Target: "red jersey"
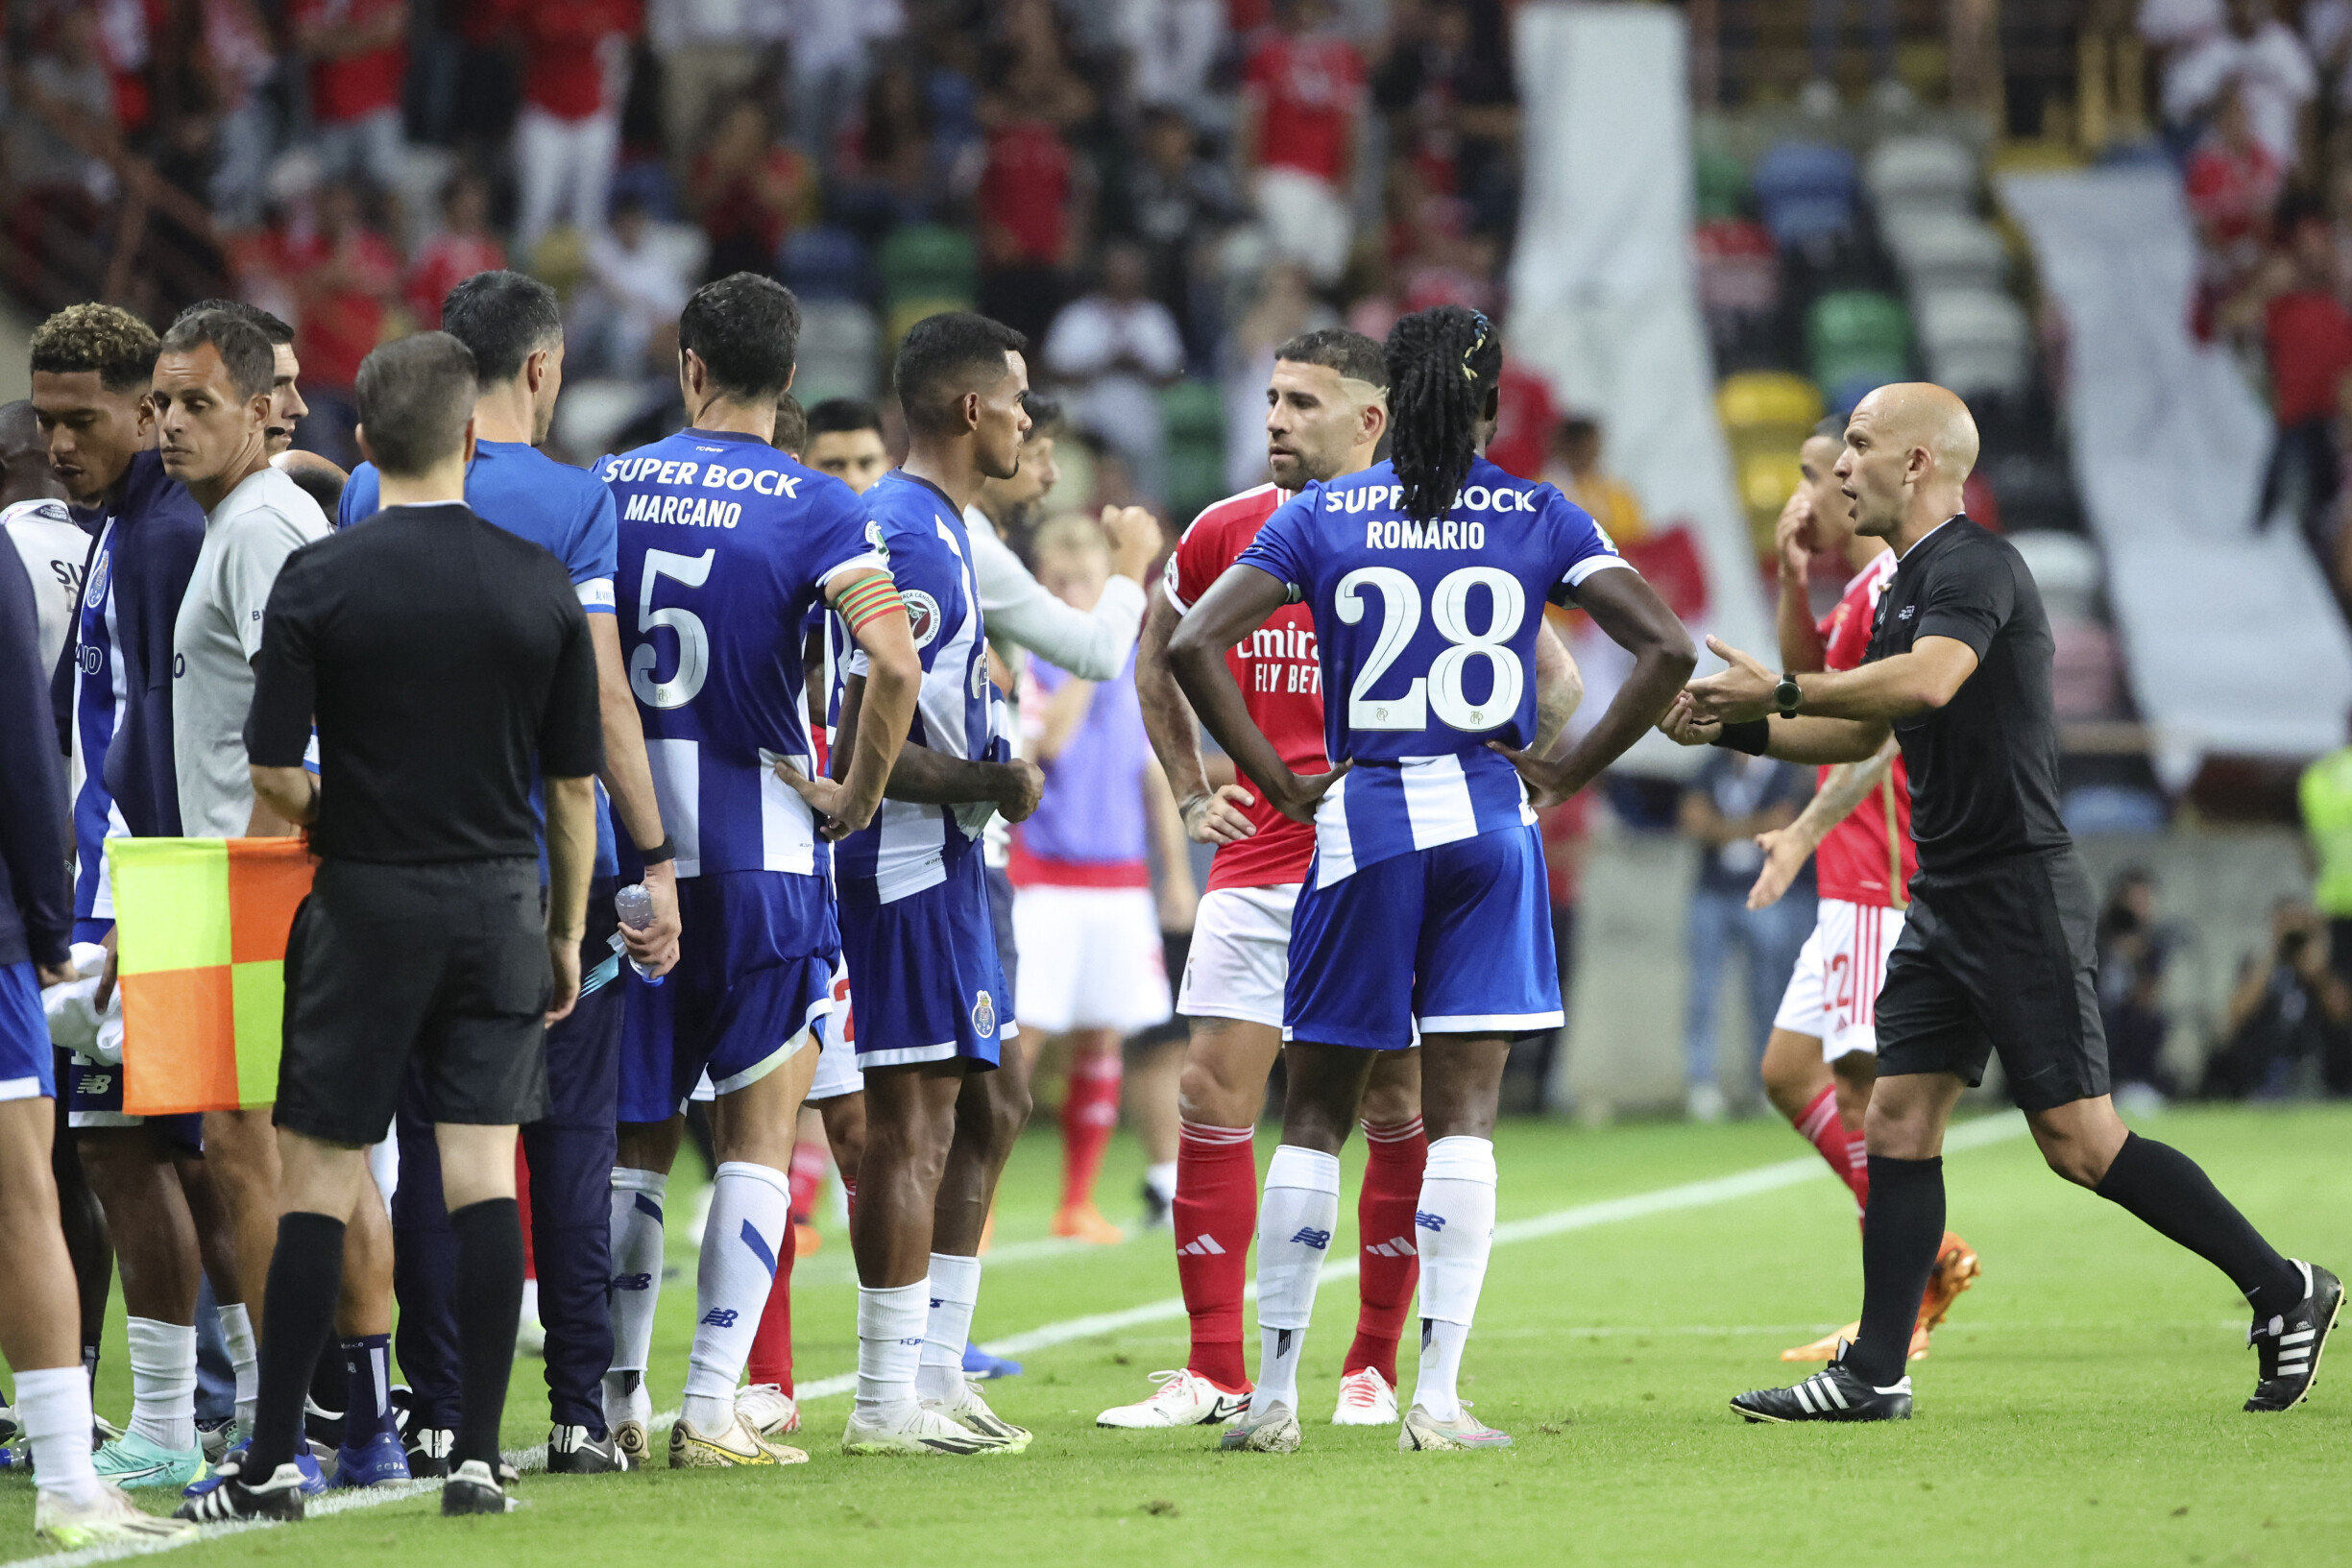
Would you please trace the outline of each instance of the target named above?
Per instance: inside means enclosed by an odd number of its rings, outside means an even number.
[[[1261,166],[1296,169],[1336,183],[1346,170],[1354,140],[1354,121],[1368,81],[1364,61],[1352,45],[1335,37],[1276,36],[1251,53],[1244,71],[1244,84],[1258,105],[1257,160]]]
[[[636,0],[521,0],[512,8],[524,48],[523,101],[555,118],[576,122],[606,112],[618,113],[626,88],[631,38],[639,28],[641,8]]]
[[[314,61],[309,68],[310,108],[314,120],[324,124],[349,123],[377,111],[400,107],[407,61],[405,41],[397,40],[360,54]],[[363,30],[381,23],[388,14],[405,14],[401,0],[296,0],[292,19],[297,28],[326,27],[340,30]]]
[[[444,232],[426,243],[420,251],[410,270],[406,288],[410,308],[423,330],[440,328],[444,299],[455,284],[479,273],[503,269],[507,263],[503,248],[490,236]]]
[[[1287,605],[1226,654],[1226,663],[1243,693],[1252,720],[1294,772],[1307,774],[1327,771],[1319,654],[1311,615],[1304,605]],[[1185,613],[1254,540],[1263,524],[1292,494],[1270,483],[1211,505],[1195,519],[1168,560],[1163,591],[1179,614]],[[1242,810],[1256,829],[1254,836],[1217,848],[1206,888],[1256,887],[1303,882],[1315,847],[1315,829],[1282,815],[1261,798]]]
[[[1000,265],[1059,265],[1069,230],[1067,207],[1074,180],[1074,162],[1068,147],[1054,125],[1041,121],[1017,121],[1002,126],[989,136],[978,205],[987,232],[988,261]]]
[[[1899,862],[1901,880],[1905,886],[1918,868],[1910,830],[1910,796],[1903,760],[1898,754],[1885,780],[1822,839],[1816,856],[1819,897],[1864,905],[1902,906],[1908,895],[1890,884],[1889,870]],[[1817,625],[1825,644],[1825,664],[1830,671],[1857,668],[1869,644],[1878,600],[1895,574],[1896,553],[1887,549],[1850,581],[1838,604]],[[1819,777],[1825,782],[1831,770],[1824,766]]]

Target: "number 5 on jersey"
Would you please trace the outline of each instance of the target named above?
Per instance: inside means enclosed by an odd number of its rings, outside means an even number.
[[[653,680],[657,652],[651,640],[640,644],[631,658],[629,675],[632,691],[643,704],[656,709],[675,709],[689,704],[702,688],[709,671],[710,639],[704,621],[691,611],[678,607],[653,608],[656,578],[667,576],[691,588],[701,588],[709,578],[715,557],[715,547],[693,556],[657,549],[646,550],[640,583],[638,629],[642,634],[665,627],[678,636],[679,649],[677,671],[667,682]]]

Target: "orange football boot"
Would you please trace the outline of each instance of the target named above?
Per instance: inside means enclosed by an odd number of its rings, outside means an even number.
[[[1930,1332],[1944,1320],[1956,1297],[1971,1286],[1981,1270],[1977,1254],[1955,1233],[1946,1231],[1940,1244],[1936,1264],[1923,1297],[1907,1359],[1922,1360],[1928,1354]],[[1782,1350],[1780,1358],[1785,1362],[1828,1362],[1836,1355],[1839,1344],[1857,1338],[1860,1326],[1857,1319],[1808,1344]]]
[[[1072,1239],[1094,1244],[1110,1244],[1124,1242],[1127,1236],[1119,1227],[1104,1218],[1091,1202],[1064,1206],[1057,1214],[1053,1223],[1051,1234],[1057,1238]]]

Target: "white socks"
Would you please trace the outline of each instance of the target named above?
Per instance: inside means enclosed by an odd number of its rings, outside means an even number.
[[[247,1305],[240,1301],[220,1306],[216,1315],[232,1365],[234,1387],[234,1423],[241,1432],[250,1435],[255,1423],[258,1390],[257,1342]]]
[[[1257,1314],[1262,1342],[1260,1369],[1251,1403],[1252,1412],[1262,1412],[1277,1402],[1297,1411],[1297,1375],[1306,1329],[1310,1324],[1321,1268],[1327,1254],[1338,1215],[1341,1181],[1337,1156],[1284,1144],[1276,1148],[1269,1163],[1258,1215]]]
[[[527,1277],[523,1280],[520,1315],[521,1321],[529,1323],[542,1323],[539,1302],[539,1283],[536,1277]]]
[[[1419,1314],[1422,1325],[1421,1351],[1413,1401],[1441,1422],[1459,1418],[1458,1374],[1462,1351],[1474,1315],[1491,1253],[1495,1221],[1497,1178],[1492,1143],[1485,1139],[1452,1135],[1430,1144],[1418,1206],[1416,1232],[1419,1258]]]
[[[95,1500],[101,1486],[94,1470],[91,1446],[92,1410],[88,1381],[81,1365],[22,1371],[17,1374],[14,1412],[34,1456],[35,1482],[38,1490],[85,1502]]]
[[[962,1360],[976,1305],[982,1268],[979,1258],[935,1253],[931,1254],[928,1286],[928,1314],[916,1387],[919,1400],[954,1403],[960,1399],[964,1387]]]
[[[698,1315],[682,1407],[682,1415],[702,1433],[723,1432],[734,1421],[734,1395],[778,1267],[778,1254],[791,1222],[788,1178],[784,1171],[745,1161],[724,1161],[717,1167],[698,1266]]]
[[[195,1447],[194,1406],[196,1387],[196,1336],[194,1328],[133,1316],[127,1320],[129,1357],[133,1375],[134,1404],[129,1430],[166,1449],[181,1452]]]
[[[611,1174],[610,1256],[613,1278],[610,1295],[614,1341],[613,1361],[604,1377],[608,1398],[619,1397],[629,1372],[643,1376],[647,1367],[664,1266],[663,1218],[667,1180],[666,1172],[617,1167]]]
[[[916,1382],[930,1309],[930,1281],[919,1281],[896,1288],[860,1288],[858,1318],[859,1359],[855,1402],[857,1416],[869,1426],[893,1427],[910,1418],[917,1408]]]

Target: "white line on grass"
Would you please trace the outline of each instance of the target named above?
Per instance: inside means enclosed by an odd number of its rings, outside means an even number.
[[[1584,1204],[1496,1225],[1493,1244],[1502,1246],[1666,1213],[1711,1207],[1814,1180],[1831,1174],[1817,1156],[1787,1160],[1739,1172],[1617,1198]],[[1077,1340],[1183,1316],[1186,1306],[1179,1295],[1120,1311],[1068,1319],[990,1342],[982,1348],[994,1355],[1008,1357],[1032,1353]],[[75,1568],[164,1551],[255,1529],[275,1528],[271,1522],[254,1521],[203,1527],[193,1535],[153,1544],[113,1544],[30,1559],[46,1568]],[[324,1516],[407,1500],[438,1489],[431,1481],[325,1495],[305,1505],[309,1516]],[[1946,1154],[1981,1147],[2023,1136],[2027,1129],[2022,1115],[2009,1113],[1979,1118],[1951,1128],[1943,1142]],[[799,1384],[795,1395],[801,1404],[842,1396],[855,1390],[854,1372]],[[523,1471],[544,1469],[545,1446],[509,1452],[506,1458]],[[1321,1271],[1324,1282],[1355,1278],[1360,1265],[1352,1258],[1333,1262]],[[679,1411],[670,1410],[652,1418],[656,1429],[672,1424]],[[1024,1243],[1024,1255],[1058,1255],[1065,1247],[1029,1252],[1037,1243]],[[1255,1299],[1254,1282],[1246,1289],[1246,1299]]]

